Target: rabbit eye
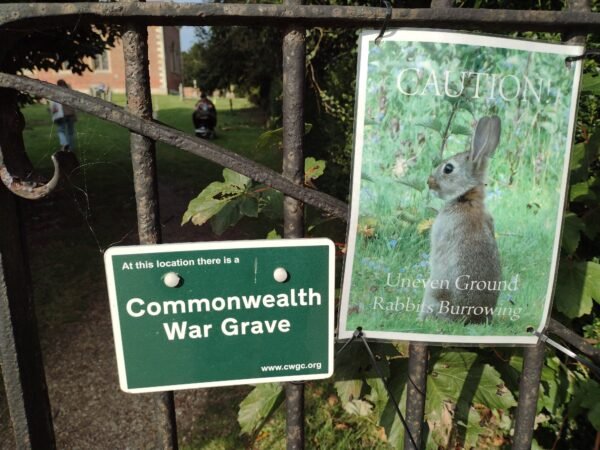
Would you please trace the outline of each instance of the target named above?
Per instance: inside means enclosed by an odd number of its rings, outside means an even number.
[[[449,174],[453,172],[454,168],[454,166],[450,163],[448,163],[444,166],[443,171],[445,174]]]

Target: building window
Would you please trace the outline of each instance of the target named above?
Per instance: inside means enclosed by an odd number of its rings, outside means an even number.
[[[110,70],[109,59],[109,54],[107,50],[106,49],[103,53],[95,56],[93,62],[93,69],[96,71],[108,71]]]

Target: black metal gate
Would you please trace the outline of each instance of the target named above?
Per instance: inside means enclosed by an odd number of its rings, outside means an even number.
[[[164,142],[229,168],[281,191],[286,195],[284,202],[284,231],[286,239],[304,237],[303,203],[310,204],[345,220],[348,208],[346,204],[330,196],[303,186],[303,105],[305,54],[305,29],[311,27],[372,28],[401,26],[494,31],[543,31],[562,32],[568,41],[584,43],[586,33],[600,30],[600,14],[591,12],[589,0],[570,0],[568,9],[563,11],[496,10],[453,8],[453,0],[432,0],[430,9],[395,8],[387,18],[385,8],[301,5],[301,0],[284,0],[284,4],[181,4],[124,0],[117,3],[15,3],[0,5],[0,28],[34,27],[41,22],[66,27],[85,22],[122,23],[127,85],[127,107],[123,109],[105,101],[25,77],[0,73],[0,88],[9,88],[57,101],[131,130],[131,149],[140,244],[161,243],[156,176],[155,141]],[[147,25],[246,25],[283,27],[283,138],[284,154],[282,175],[236,154],[153,121],[148,69]],[[0,185],[0,355],[17,448],[55,448],[54,435],[28,278],[28,269],[23,250],[17,200],[9,190]],[[544,353],[544,343],[525,349],[513,449],[530,449]],[[410,343],[409,378],[406,411],[408,425],[417,446],[421,446],[426,387],[428,351],[426,344]],[[287,383],[287,449],[304,448],[303,383]],[[162,414],[160,422],[161,440],[156,445],[166,449],[177,448],[175,411],[172,392],[155,395]],[[31,198],[45,196],[55,184],[30,190],[11,177],[0,164],[2,180],[14,193]],[[584,343],[579,337],[556,322],[551,322],[551,330],[592,358],[598,358],[600,352]],[[405,440],[405,448],[416,450],[410,441]]]

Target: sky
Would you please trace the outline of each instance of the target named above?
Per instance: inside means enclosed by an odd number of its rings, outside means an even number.
[[[188,51],[195,41],[195,27],[184,26],[180,29],[181,51]],[[207,0],[174,0],[178,3],[203,3],[207,2]]]
[[[180,28],[181,50],[184,51],[188,51],[195,41],[195,27],[184,26]]]

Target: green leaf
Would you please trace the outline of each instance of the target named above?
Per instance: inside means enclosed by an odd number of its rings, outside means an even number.
[[[437,119],[427,119],[423,121],[418,122],[414,125],[426,127],[436,131],[441,134],[442,126],[440,120],[436,118]]]
[[[265,152],[271,150],[281,150],[283,146],[283,128],[279,128],[274,130],[270,130],[263,133],[258,137],[256,145],[256,149],[261,152]],[[312,124],[308,123],[305,123],[305,134],[308,134],[312,128]]]
[[[270,188],[261,193],[258,203],[258,211],[274,221],[279,221],[283,219],[283,194],[279,191]]]
[[[313,157],[309,157],[305,159],[304,173],[305,171],[305,183],[314,180],[323,175],[326,167],[326,162],[323,160],[317,160]]]
[[[359,379],[351,379],[349,380],[337,381],[333,384],[341,401],[343,405],[355,399],[360,398],[360,394],[362,389],[363,381]]]
[[[375,406],[375,411],[378,417],[377,416],[378,421],[381,414],[382,414],[387,403],[389,399],[383,381],[379,378],[370,378],[365,381],[370,386],[371,390],[370,394],[364,397]]]
[[[364,417],[370,414],[373,407],[371,404],[363,400],[355,399],[343,405],[345,411],[353,415],[356,415]]]
[[[282,239],[282,236],[274,229],[267,234],[266,240],[267,239]]]
[[[214,216],[210,220],[211,228],[214,233],[220,236],[226,229],[237,224],[242,217],[239,206],[240,202],[240,198],[236,198],[227,204]]]
[[[582,93],[588,93],[596,95],[600,94],[600,76],[592,73],[585,73],[582,78],[582,85],[581,89]]]
[[[475,408],[471,407],[468,413],[468,420],[466,424],[462,424],[466,426],[466,430],[464,444],[464,448],[477,448],[478,443],[480,436],[488,436],[492,433],[487,427],[480,424],[482,419],[480,414]]]
[[[255,218],[258,217],[258,201],[256,197],[247,195],[241,198],[240,197],[239,210],[242,215]]]
[[[580,317],[591,312],[593,300],[600,301],[600,264],[591,261],[585,262],[575,262],[567,260],[562,260],[559,269],[555,297],[555,303],[556,309],[570,318]]]
[[[257,432],[271,415],[283,401],[283,391],[282,386],[278,383],[266,383],[257,385],[240,404],[238,415],[238,422],[240,425],[242,433],[252,434]]]
[[[568,212],[565,216],[561,245],[564,250],[570,255],[576,251],[580,241],[581,233],[585,228],[584,222],[575,214]]]
[[[230,202],[238,197],[248,190],[253,182],[248,178],[227,168],[223,170],[224,182],[214,182],[210,184],[194,199],[188,204],[188,208],[184,214],[182,221],[182,225],[186,223],[190,220],[196,225],[202,225],[221,210]]]
[[[390,375],[388,378],[388,385],[399,405],[401,410],[404,414],[406,403],[407,388],[408,360],[405,358],[390,360]],[[384,427],[388,441],[392,445],[396,448],[402,448],[404,437],[404,427],[398,416],[392,401],[390,399],[387,403],[380,416],[380,425]]]
[[[256,148],[259,152],[263,152],[275,149],[280,150],[283,145],[283,128],[279,128],[274,130],[270,130],[263,133],[257,138]]]
[[[447,351],[442,353],[434,364],[427,385],[428,394],[427,398],[426,411],[432,412],[439,404],[445,401],[459,402],[458,406],[463,408],[471,405],[460,405],[465,398],[484,405],[491,409],[507,409],[517,404],[512,394],[505,386],[497,370],[488,364],[484,364],[478,361],[476,353],[465,351]]]
[[[451,134],[458,135],[462,135],[471,136],[472,134],[472,130],[468,127],[457,124],[452,124],[450,130]]]
[[[585,181],[571,185],[569,194],[569,198],[571,202],[576,201],[590,200],[594,200],[597,198],[595,193],[590,190],[589,182]]]

